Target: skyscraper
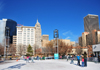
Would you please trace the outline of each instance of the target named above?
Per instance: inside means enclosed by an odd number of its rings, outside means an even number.
[[[98,15],[95,15],[89,14],[85,17],[84,18],[84,31],[86,32],[90,32],[95,29],[98,30],[99,30],[99,24]]]
[[[35,25],[35,37],[36,41],[35,39],[35,45],[39,47],[41,47],[41,26],[39,22],[38,23],[38,19],[37,18],[37,23]]]
[[[82,37],[79,37],[79,46],[82,46]]]
[[[34,28],[34,26],[17,26],[17,36],[16,37],[17,39],[16,46],[17,44],[16,49],[16,54],[18,55],[22,55],[20,54],[26,55],[27,51],[27,48],[29,44],[30,44],[33,49],[34,52],[33,51],[33,55],[35,51],[37,49],[35,48],[40,48],[41,46],[41,26],[39,22],[38,23],[38,19],[37,22]],[[22,50],[21,48],[22,46]]]
[[[5,31],[6,31],[5,27],[9,27],[10,31],[10,34],[9,32],[10,35],[9,34],[10,37],[10,42],[12,45],[12,41],[13,35],[16,35],[16,30],[17,22],[14,21],[10,19],[3,19],[1,20],[0,21],[0,39],[1,37],[0,43],[4,43],[3,42],[5,38]]]
[[[84,48],[87,44],[87,43],[86,40],[87,42],[86,37],[89,33],[90,32],[83,32],[82,35],[82,45]]]
[[[17,40],[17,42],[16,46],[17,44],[16,49],[16,54],[18,55],[20,55],[18,54],[23,55],[21,54],[26,55],[27,51],[27,47],[30,45],[31,45],[32,49],[35,43],[35,27],[29,26],[19,26],[21,27],[17,26],[17,38],[16,36]],[[34,49],[33,48],[33,50],[34,50]]]

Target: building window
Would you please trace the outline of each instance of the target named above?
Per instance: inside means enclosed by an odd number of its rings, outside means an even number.
[[[29,37],[29,36],[30,35],[26,36]]]
[[[29,29],[28,29],[26,30],[31,30]]]

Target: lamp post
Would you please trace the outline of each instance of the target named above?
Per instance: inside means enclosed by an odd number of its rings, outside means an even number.
[[[54,39],[56,39],[57,43],[55,49],[56,47],[56,53],[54,55],[55,59],[58,59],[59,58],[58,49],[58,40],[59,36],[58,31],[56,28],[54,31]]]
[[[8,47],[9,47],[9,33],[10,33],[10,28],[9,27],[5,27],[5,47],[4,47],[4,60],[5,60],[5,57],[7,54],[8,53]],[[8,43],[6,42],[6,38],[7,38]],[[6,44],[7,43],[7,44]],[[7,49],[7,50],[6,49]]]

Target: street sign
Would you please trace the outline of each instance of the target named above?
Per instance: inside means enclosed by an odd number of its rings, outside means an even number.
[[[92,45],[93,52],[97,52],[100,51],[100,44],[95,44],[97,45]]]
[[[54,59],[59,59],[59,54],[57,53],[54,54]]]

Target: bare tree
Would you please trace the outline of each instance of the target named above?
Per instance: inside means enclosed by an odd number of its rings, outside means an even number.
[[[35,55],[39,53],[41,53],[41,48],[39,48],[39,46],[35,44],[34,44],[33,48],[34,46],[34,51]]]
[[[25,46],[20,44],[20,45],[17,46],[18,50],[18,54],[22,56],[22,54],[23,56],[26,50],[25,49],[26,47]]]
[[[82,50],[81,46],[76,46],[76,52],[79,56],[80,55],[82,54]]]
[[[9,54],[14,55],[16,54],[16,47],[12,44],[10,44],[10,47],[8,49]]]
[[[88,46],[88,56],[92,54],[93,53],[92,49],[92,45],[88,45],[87,48]]]
[[[64,56],[67,52],[71,52],[73,47],[74,46],[68,46],[68,44],[66,45],[62,40],[58,40],[58,49],[59,55],[63,55]],[[46,49],[45,50],[48,55],[50,53],[53,54],[57,51],[55,51],[56,49],[56,47],[53,47],[57,45],[57,41],[55,39],[54,41],[50,41],[46,46]],[[55,43],[55,44],[54,45],[54,43]]]
[[[54,54],[54,50],[53,43],[51,40],[50,42],[46,44],[46,48],[47,52],[46,50],[47,54],[49,54],[53,55]]]
[[[0,43],[0,55],[4,55],[4,45],[3,47]]]

